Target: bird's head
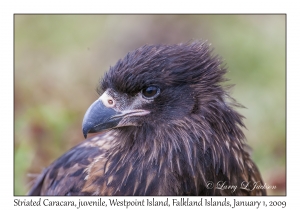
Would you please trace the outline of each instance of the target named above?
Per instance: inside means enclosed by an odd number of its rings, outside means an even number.
[[[174,45],[146,45],[128,54],[106,73],[98,89],[100,96],[89,108],[84,116],[82,128],[85,138],[88,133],[99,132],[103,130],[123,127],[128,126],[160,126],[173,121],[180,120],[188,116],[201,114],[201,110],[205,113],[205,107],[208,102],[214,100],[223,100],[224,92],[219,83],[224,81],[223,76],[226,71],[221,65],[220,58],[211,56],[211,51],[208,45],[204,42],[195,42],[191,43]]]

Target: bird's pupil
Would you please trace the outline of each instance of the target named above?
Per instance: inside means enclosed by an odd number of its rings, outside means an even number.
[[[143,89],[142,93],[145,97],[150,98],[155,96],[155,94],[156,96],[158,92],[158,88],[153,86],[151,86],[146,88],[144,89]]]

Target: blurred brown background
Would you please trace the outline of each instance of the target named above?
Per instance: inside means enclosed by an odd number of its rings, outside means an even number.
[[[269,185],[276,185],[277,189],[268,191],[268,195],[285,195],[286,169],[286,100],[285,84],[286,80],[285,69],[286,56],[285,52],[285,34],[286,26],[285,15],[14,15],[15,24],[14,39],[15,48],[14,97],[15,122],[14,159],[14,195],[25,195],[29,189],[32,177],[69,149],[84,139],[81,130],[81,124],[84,113],[89,106],[98,96],[95,90],[102,75],[119,59],[125,56],[127,52],[146,44],[164,43],[169,44],[184,42],[197,39],[208,40],[217,53],[224,58],[229,70],[227,76],[232,84],[237,84],[232,90],[232,96],[247,108],[238,110],[246,117],[244,121],[247,127],[245,131],[249,145],[253,148],[252,155],[262,174],[264,181]]]

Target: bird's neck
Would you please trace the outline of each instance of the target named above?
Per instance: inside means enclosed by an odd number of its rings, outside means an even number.
[[[212,127],[189,118],[154,127],[149,126],[133,127],[121,129],[116,132],[121,138],[117,137],[119,140],[109,153],[108,161],[115,167],[108,170],[108,174],[113,174],[115,177],[120,171],[124,171],[121,186],[130,183],[140,188],[133,188],[131,194],[151,194],[151,190],[162,190],[167,189],[171,190],[170,194],[173,194],[180,189],[185,188],[193,194],[198,194],[200,181],[204,186],[210,175],[220,171],[223,173],[230,173],[229,168],[237,168],[230,165],[233,161],[238,164],[238,154],[229,155],[231,151],[238,152],[242,146],[241,140],[232,138],[233,132],[228,132],[222,135],[214,131]],[[146,182],[145,186],[142,190],[138,182]],[[185,177],[186,183],[179,182],[181,177]],[[173,184],[173,188],[166,187]],[[155,179],[157,183],[151,182]]]

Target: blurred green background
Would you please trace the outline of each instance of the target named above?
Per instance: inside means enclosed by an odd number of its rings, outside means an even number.
[[[24,195],[28,191],[34,176],[39,173],[53,161],[69,149],[84,139],[81,130],[81,125],[84,113],[89,106],[98,96],[95,90],[100,79],[105,71],[128,52],[143,45],[156,43],[173,44],[199,39],[206,40],[211,43],[215,53],[222,56],[229,70],[227,76],[232,84],[237,84],[231,91],[234,98],[247,108],[237,110],[247,117],[244,121],[247,127],[245,131],[249,145],[253,148],[252,155],[262,174],[264,181],[269,185],[276,185],[277,189],[268,191],[268,195],[286,195],[286,94],[285,90],[286,74],[285,67],[286,63],[286,38],[286,15],[14,15],[14,46],[15,50],[14,95],[15,138],[14,143],[14,195]]]

